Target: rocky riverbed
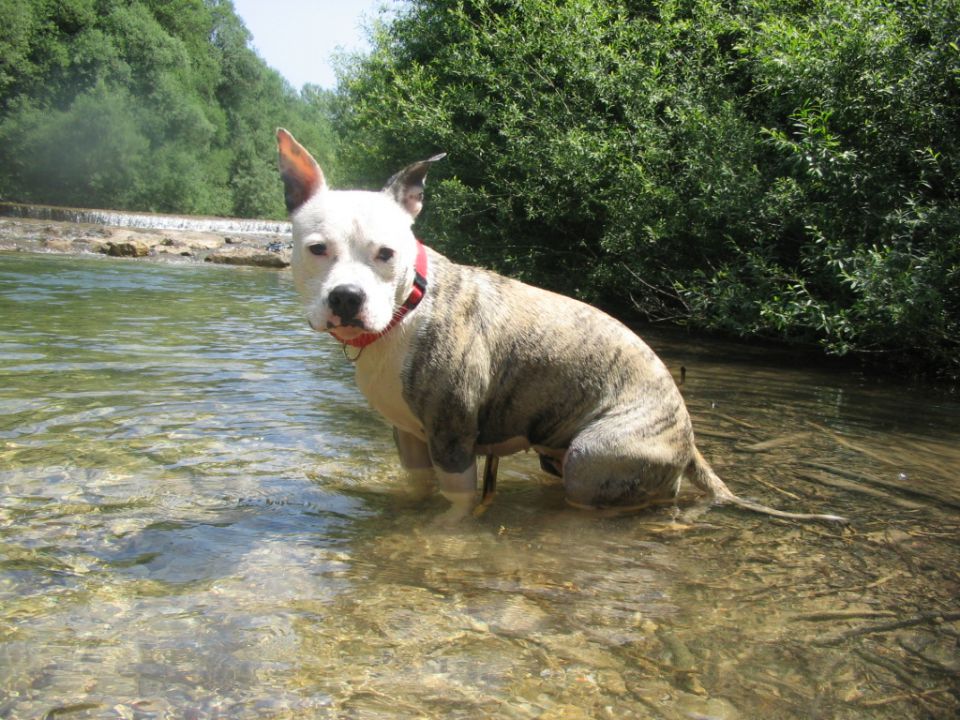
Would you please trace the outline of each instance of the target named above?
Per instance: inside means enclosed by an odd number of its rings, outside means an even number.
[[[279,234],[231,233],[173,228],[156,229],[13,217],[0,217],[0,250],[63,253],[71,254],[96,253],[119,257],[139,258],[185,262],[206,262],[279,268],[286,268],[290,263],[290,236]]]

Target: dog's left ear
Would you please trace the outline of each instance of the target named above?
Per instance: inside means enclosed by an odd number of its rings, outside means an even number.
[[[326,184],[322,170],[307,150],[295,140],[291,134],[283,128],[277,128],[277,135],[279,162],[279,167],[285,191],[285,202],[288,212],[292,213],[317,192],[325,188]]]
[[[431,164],[446,157],[446,153],[441,153],[425,160],[409,165],[391,177],[382,190],[404,208],[413,218],[417,217],[422,209],[424,193],[425,178]]]

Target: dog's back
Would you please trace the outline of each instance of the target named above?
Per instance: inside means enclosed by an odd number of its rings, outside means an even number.
[[[638,443],[661,446],[657,453],[669,458],[675,482],[693,454],[690,421],[677,386],[666,367],[634,332],[590,305],[476,268],[458,265],[433,252],[429,303],[412,339],[403,377],[404,397],[417,416],[428,418],[460,435],[475,435],[478,447],[495,447],[521,437],[529,446],[558,455],[566,452],[579,434],[600,422],[628,427]]]

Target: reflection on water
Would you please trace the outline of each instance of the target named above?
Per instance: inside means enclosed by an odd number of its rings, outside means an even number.
[[[443,502],[414,503],[400,484],[388,432],[353,389],[350,366],[335,345],[306,331],[285,275],[255,270],[148,265],[104,260],[7,254],[0,257],[0,717],[461,718],[903,718],[954,717],[959,707],[960,405],[929,390],[899,387],[849,374],[784,366],[783,357],[737,347],[649,338],[674,368],[688,367],[686,394],[705,455],[738,493],[789,509],[838,512],[854,519],[849,529],[792,523],[714,509],[691,528],[675,521],[670,509],[635,517],[596,517],[565,508],[561,493],[526,455],[503,461],[498,499],[481,519],[454,532],[434,531],[428,522]]]

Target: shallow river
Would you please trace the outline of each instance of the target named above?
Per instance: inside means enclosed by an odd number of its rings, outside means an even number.
[[[853,519],[847,528],[784,521],[716,508],[692,522],[670,508],[628,517],[602,517],[566,508],[559,487],[539,473],[535,456],[518,455],[502,461],[498,496],[484,516],[453,531],[431,527],[443,501],[413,502],[401,481],[388,428],[366,407],[339,346],[307,330],[283,272],[20,254],[0,254],[0,717],[11,718],[901,718],[956,717],[960,703],[960,403],[939,392],[837,370],[804,368],[782,354],[735,346],[647,336],[675,372],[687,367],[684,390],[705,456],[738,493],[787,509],[840,513]]]

